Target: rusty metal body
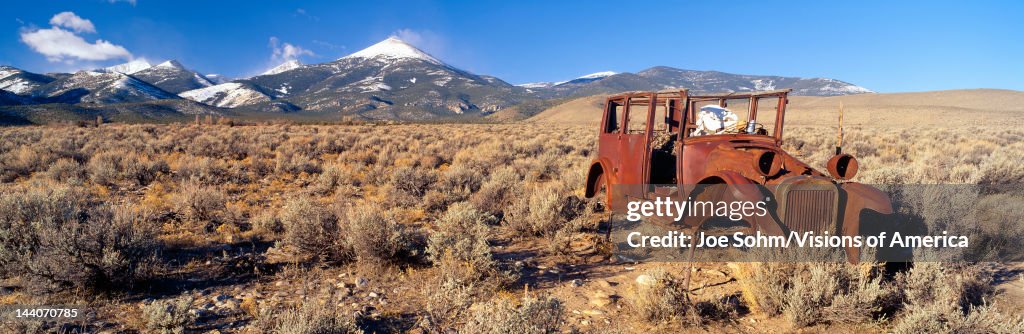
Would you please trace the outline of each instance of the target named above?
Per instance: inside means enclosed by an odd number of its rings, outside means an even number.
[[[649,200],[659,197],[688,198],[696,185],[716,184],[734,186],[734,199],[760,200],[770,196],[778,200],[769,218],[749,221],[750,227],[764,233],[781,234],[791,231],[859,235],[862,214],[867,210],[882,215],[893,214],[893,208],[886,194],[872,187],[849,181],[857,170],[857,161],[848,155],[836,156],[829,164],[829,174],[823,174],[781,149],[785,111],[789,90],[705,95],[690,95],[687,90],[625,93],[607,98],[600,130],[598,154],[588,173],[586,195],[590,198],[603,189],[607,190],[607,204],[612,207],[628,198]],[[697,135],[695,119],[700,106],[715,105],[726,108],[731,103],[746,108],[745,125],[714,134]],[[845,249],[849,260],[855,263],[859,258],[859,249]],[[701,226],[683,226],[696,229]]]

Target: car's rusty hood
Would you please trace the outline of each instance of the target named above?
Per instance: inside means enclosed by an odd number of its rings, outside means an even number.
[[[765,136],[745,135],[728,135],[726,136],[716,136],[698,137],[687,139],[683,152],[684,168],[684,183],[697,182],[705,176],[727,171],[734,172],[757,183],[764,184],[776,184],[791,176],[812,176],[819,179],[825,179],[831,182],[831,178],[816,170],[779,147],[774,138]],[[766,152],[772,152],[782,165],[778,172],[767,176],[758,171],[758,164],[757,159]]]

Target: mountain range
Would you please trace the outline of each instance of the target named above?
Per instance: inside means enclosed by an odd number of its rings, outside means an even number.
[[[30,114],[44,108],[67,110],[70,115],[85,109],[94,114],[139,112],[145,116],[178,118],[195,113],[209,113],[241,116],[259,114],[301,114],[316,119],[337,119],[344,117],[379,120],[477,119],[499,115],[514,118],[526,118],[558,100],[575,97],[626,91],[688,88],[697,92],[733,92],[793,88],[794,95],[825,96],[870,93],[868,89],[835,79],[732,74],[723,72],[688,70],[659,66],[633,73],[599,72],[559,82],[547,82],[513,85],[495,77],[471,73],[448,64],[399,39],[391,37],[352,54],[329,62],[305,65],[295,61],[288,61],[254,77],[230,80],[215,74],[205,75],[193,70],[173,59],[153,66],[142,58],[116,66],[70,74],[62,73],[37,74],[8,66],[0,66],[0,112],[7,118],[39,119]]]

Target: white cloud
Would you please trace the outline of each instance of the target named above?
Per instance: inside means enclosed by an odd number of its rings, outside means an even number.
[[[79,33],[96,33],[95,27],[90,20],[81,18],[74,13],[69,11],[65,11],[53,16],[49,22],[52,25],[56,27],[65,27]]]
[[[317,16],[315,16],[308,13],[305,9],[301,8],[297,8],[294,13],[293,16],[297,17],[299,16],[304,17],[310,20],[318,22],[321,19]]]
[[[446,40],[440,35],[428,30],[416,30],[405,28],[397,30],[392,33],[392,36],[400,39],[436,57],[443,57],[446,49]]]
[[[400,29],[394,32],[392,35],[406,42],[419,47],[423,47],[421,44],[425,43],[424,39],[424,35],[418,32],[411,29]]]
[[[295,60],[304,55],[309,56],[316,56],[313,52],[296,45],[281,42],[277,37],[270,37],[270,46],[273,50],[271,58],[275,63],[281,63],[292,60]]]
[[[137,4],[137,0],[107,0],[107,2],[112,4],[120,2],[123,2],[131,4],[133,6],[135,6]]]
[[[47,29],[23,29],[20,35],[21,41],[37,52],[46,56],[47,60],[53,62],[62,62],[69,64],[77,60],[96,61],[115,59],[130,59],[134,56],[123,47],[101,39],[91,43],[79,36],[75,32],[88,32],[92,33],[96,31],[91,21],[81,18],[71,12],[64,12],[56,15],[49,22],[54,26]],[[61,27],[71,28],[74,32],[63,29]]]

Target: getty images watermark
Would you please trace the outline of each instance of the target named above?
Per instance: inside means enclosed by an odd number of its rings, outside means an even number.
[[[970,247],[969,238],[964,235],[949,235],[948,231],[942,231],[940,235],[905,235],[896,230],[891,236],[885,230],[872,235],[833,235],[827,230],[818,235],[815,231],[793,232],[783,235],[774,235],[764,234],[760,231],[750,234],[740,231],[727,235],[720,235],[703,232],[689,233],[685,231],[670,230],[656,235],[648,235],[636,230],[627,234],[626,242],[630,247],[677,248],[725,248],[729,247],[744,248],[766,248],[815,247],[823,248],[848,247],[861,247],[964,248]],[[705,219],[721,218],[734,222],[739,222],[753,217],[769,218],[768,205],[771,197],[758,201],[700,201],[689,198],[683,201],[677,201],[667,197],[658,197],[651,201],[630,201],[627,205],[626,217],[628,221],[638,222],[646,218],[670,218],[676,221],[698,217]]]
[[[819,254],[839,254],[824,261],[871,260],[889,262],[966,261],[1024,262],[1024,237],[1005,227],[1024,221],[1020,211],[1006,210],[1006,197],[1007,189],[1021,189],[1012,187],[993,188],[974,185],[872,185],[885,193],[872,205],[864,204],[865,197],[850,193],[859,190],[852,187],[793,185],[707,186],[699,185],[665,186],[628,185],[613,188],[609,195],[612,212],[609,235],[617,257],[627,261],[705,261],[792,262],[819,261]]]

